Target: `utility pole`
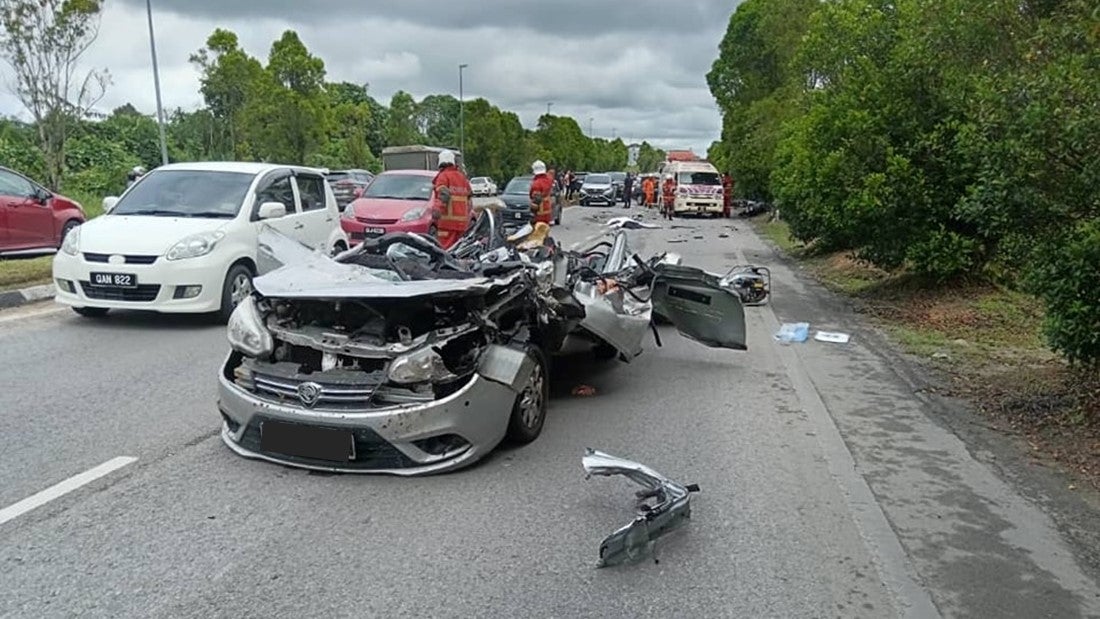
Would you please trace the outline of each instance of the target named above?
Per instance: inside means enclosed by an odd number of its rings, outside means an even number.
[[[590,139],[595,137],[593,131],[593,119],[591,116],[589,119],[589,135]]]
[[[153,23],[151,4],[151,0],[146,0],[149,34],[154,77],[159,131],[159,135],[162,159],[162,164],[165,165],[169,164],[167,149],[161,93]]]
[[[459,64],[459,79],[460,101],[460,150],[464,159],[466,155],[464,145],[464,105],[463,82],[463,70],[468,67],[468,64]]]
[[[551,108],[553,104],[553,102],[548,102],[547,105],[547,113],[546,111],[547,116],[549,116],[551,112]]]

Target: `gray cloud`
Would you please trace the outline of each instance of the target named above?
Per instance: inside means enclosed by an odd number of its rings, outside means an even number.
[[[590,116],[597,136],[649,141],[663,148],[692,148],[701,153],[720,134],[720,117],[704,81],[737,0],[635,0],[631,2],[580,0],[533,2],[508,0],[357,2],[353,0],[154,0],[154,15],[165,106],[189,109],[201,105],[197,73],[187,60],[217,26],[235,31],[248,53],[266,59],[271,43],[286,29],[295,29],[311,51],[325,60],[329,80],[369,83],[371,92],[385,103],[396,90],[406,90],[418,98],[435,93],[458,94],[458,63],[469,63],[463,77],[466,98],[484,97],[499,107],[517,112],[525,126],[532,127],[552,100],[552,113],[573,116],[587,133]],[[155,108],[144,5],[140,0],[107,2],[99,39],[87,56],[88,66],[109,68],[115,83],[99,107],[106,109],[129,102],[148,112]],[[18,109],[10,97],[0,97],[0,112],[13,113]]]

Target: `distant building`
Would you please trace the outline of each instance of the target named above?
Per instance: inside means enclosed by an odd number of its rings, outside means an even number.
[[[633,143],[628,146],[628,167],[632,167],[637,165],[641,146],[642,145],[637,143]]]

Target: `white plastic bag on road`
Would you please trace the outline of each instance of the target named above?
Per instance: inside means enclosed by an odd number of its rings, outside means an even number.
[[[805,342],[809,336],[809,323],[784,323],[779,330],[774,336],[776,340],[782,343]]]

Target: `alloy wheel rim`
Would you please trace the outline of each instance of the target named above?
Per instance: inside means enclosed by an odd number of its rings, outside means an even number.
[[[238,305],[246,297],[251,293],[251,286],[248,276],[242,273],[237,275],[234,279],[231,288],[231,298],[234,306]]]
[[[543,378],[541,366],[536,365],[529,380],[526,388],[521,397],[521,403],[522,419],[526,427],[533,428],[537,425],[541,413],[543,394]]]

